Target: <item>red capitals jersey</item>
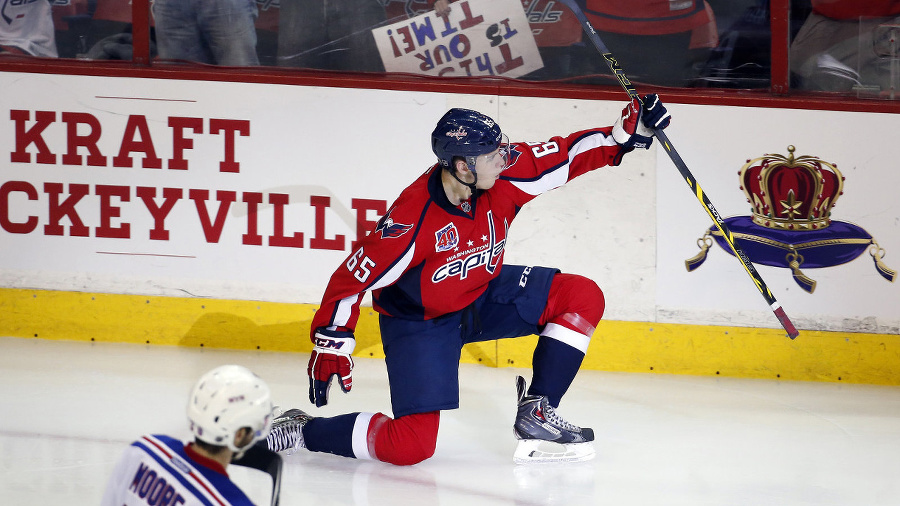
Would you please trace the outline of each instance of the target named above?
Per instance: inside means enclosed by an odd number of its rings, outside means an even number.
[[[582,42],[582,28],[579,21],[569,9],[555,0],[522,0],[523,7],[538,47],[563,47]]]
[[[572,45],[581,41],[582,35],[582,28],[579,21],[569,9],[555,0],[522,0],[525,15],[528,20],[538,47],[556,47]],[[399,19],[410,18],[434,10],[435,0],[389,0],[385,5],[386,18],[394,22]]]
[[[639,35],[659,35],[686,32],[711,23],[714,19],[712,11],[704,0],[587,0],[585,12],[594,27],[598,30],[616,33]]]
[[[452,205],[446,196],[441,180],[441,170],[436,164],[402,192],[376,226],[333,274],[328,284],[320,308],[312,320],[311,333],[320,327],[353,331],[358,321],[360,303],[366,291],[372,290],[374,308],[380,313],[404,319],[427,320],[465,308],[485,291],[489,282],[499,274],[509,227],[521,207],[540,194],[561,186],[579,175],[603,166],[611,165],[621,149],[610,135],[611,127],[581,131],[540,143],[515,143],[511,145],[510,164],[490,190],[480,191],[458,206]]]
[[[812,0],[812,5],[813,11],[830,18],[842,20],[857,19],[860,17],[884,17],[900,14],[900,1],[896,0]]]

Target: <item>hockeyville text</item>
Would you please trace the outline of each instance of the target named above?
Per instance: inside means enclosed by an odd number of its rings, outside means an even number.
[[[310,195],[308,201],[313,217],[308,227],[297,225],[297,218],[311,214],[296,206],[307,202],[291,202],[289,194],[214,189],[108,184],[90,184],[59,180],[55,177],[37,181],[13,178],[0,183],[0,229],[10,234],[109,238],[169,241],[172,230],[202,230],[206,243],[220,243],[227,220],[240,220],[243,233],[238,237],[223,239],[244,245],[339,250],[355,247],[356,243],[339,234],[328,237],[326,222],[332,202],[330,196]],[[141,115],[128,115],[122,134],[113,136],[119,141],[115,156],[100,150],[101,122],[91,113],[11,110],[10,117],[14,124],[15,138],[9,160],[24,175],[41,164],[58,166],[134,167],[134,155],[141,155],[141,168],[186,171],[191,167],[187,153],[194,148],[193,137],[207,133],[221,138],[221,157],[214,162],[221,174],[237,174],[242,166],[235,156],[237,140],[250,135],[250,122],[246,120],[168,117],[172,157],[165,161],[157,155],[157,145],[163,138],[152,138],[147,118]],[[353,197],[350,204],[356,213],[356,238],[362,238],[386,211],[387,201]],[[138,231],[122,217],[147,212],[140,221],[153,224],[148,230]],[[191,227],[192,216],[200,227]],[[239,206],[244,212],[229,212]],[[139,211],[126,206],[139,206]]]
[[[149,240],[170,241],[170,230],[167,219],[175,205],[192,205],[207,243],[219,243],[232,205],[239,201],[246,206],[246,216],[242,218],[245,233],[241,235],[241,244],[259,246],[264,244],[264,236],[260,232],[260,208],[266,203],[273,208],[271,228],[273,234],[265,236],[267,246],[335,250],[346,250],[347,242],[344,234],[326,238],[326,211],[331,205],[331,197],[311,195],[308,202],[314,209],[314,218],[308,243],[304,231],[285,230],[285,208],[291,204],[289,195],[280,193],[240,192],[229,190],[187,189],[168,187],[161,188],[136,186],[43,182],[42,195],[33,184],[25,181],[6,181],[0,187],[0,228],[11,234],[42,233],[47,236],[64,236],[127,239],[134,237],[131,224],[121,221],[122,205],[137,199],[153,219],[153,227],[148,230]],[[353,198],[350,205],[356,212],[356,237],[363,238],[386,211],[387,201]],[[47,210],[47,220],[39,230],[40,217],[21,210],[23,201],[39,201]],[[85,224],[81,213],[87,205],[97,206],[85,214],[95,215],[99,209],[99,221],[91,227]],[[357,241],[351,241],[350,248],[354,248]],[[68,220],[68,227],[62,223],[64,219]]]

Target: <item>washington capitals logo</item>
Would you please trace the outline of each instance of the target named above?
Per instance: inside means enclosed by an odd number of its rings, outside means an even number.
[[[467,131],[460,125],[457,130],[446,132],[446,136],[452,137],[458,140],[468,135]]]
[[[481,239],[488,244],[466,250],[448,258],[448,262],[436,269],[431,278],[433,283],[438,283],[450,278],[457,277],[461,280],[467,278],[470,272],[480,267],[484,267],[488,274],[492,276],[500,264],[506,241],[505,236],[508,232],[508,222],[504,218],[504,238],[498,238],[492,212],[488,210],[487,217],[489,228],[489,234],[483,235]],[[459,243],[459,235],[454,225],[450,223],[435,234],[438,241],[436,252],[453,250]]]
[[[381,232],[381,238],[396,238],[402,236],[412,228],[412,225],[407,224],[395,223],[390,215],[393,210],[393,207],[385,216],[380,219],[375,230],[377,232]]]

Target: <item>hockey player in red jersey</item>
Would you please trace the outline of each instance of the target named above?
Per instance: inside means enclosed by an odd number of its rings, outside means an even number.
[[[592,431],[567,422],[554,412],[579,369],[594,329],[604,312],[604,295],[591,279],[545,267],[503,264],[508,229],[520,209],[534,198],[598,167],[618,165],[625,154],[636,148],[650,148],[654,128],[665,128],[669,122],[668,111],[654,94],[630,102],[613,126],[586,130],[538,143],[510,143],[494,120],[476,111],[452,108],[439,121],[432,134],[432,148],[439,161],[403,191],[370,233],[332,275],[311,325],[311,338],[315,345],[308,364],[310,401],[321,407],[327,403],[330,385],[335,376],[344,392],[351,391],[355,329],[364,292],[371,291],[374,309],[380,313],[380,327],[390,386],[393,418],[381,413],[354,413],[326,418],[291,409],[277,417],[267,443],[272,450],[291,452],[299,448],[409,466],[431,457],[435,451],[440,411],[459,408],[458,368],[461,349],[467,343],[539,334],[533,360],[533,377],[530,386],[518,377],[519,409],[513,429],[520,442],[514,458],[518,461],[585,460],[594,456]]]

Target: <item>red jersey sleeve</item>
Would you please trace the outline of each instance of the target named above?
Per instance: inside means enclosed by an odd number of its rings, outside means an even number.
[[[514,200],[519,207],[541,194],[562,186],[576,177],[598,168],[615,164],[614,160],[622,149],[611,136],[611,126],[575,132],[567,136],[556,136],[545,142],[531,143],[517,143],[513,145],[510,167],[501,174],[501,180],[508,181],[515,190]]]
[[[359,308],[365,292],[384,287],[396,281],[412,264],[416,255],[415,240],[419,230],[418,223],[424,215],[428,193],[424,188],[428,172],[403,192],[385,215],[381,218],[372,232],[358,242],[357,246],[335,271],[328,282],[320,307],[314,316],[310,331],[311,339],[319,327],[343,331],[354,331],[359,317]]]

